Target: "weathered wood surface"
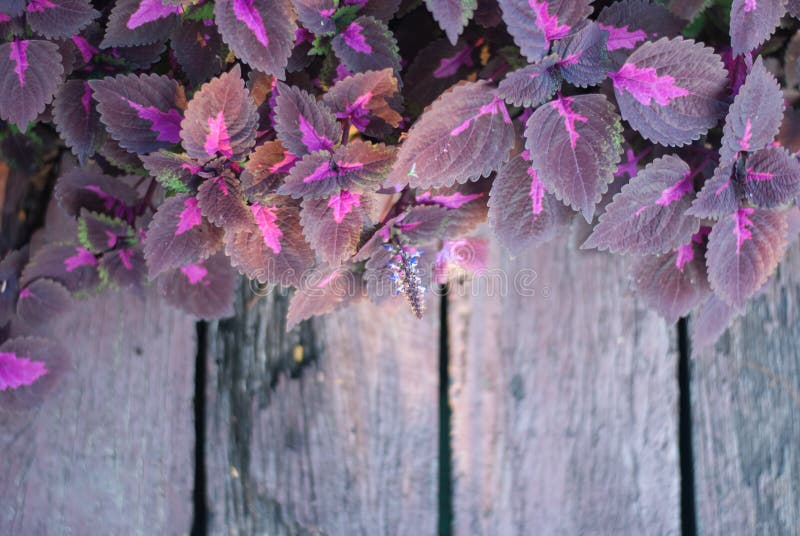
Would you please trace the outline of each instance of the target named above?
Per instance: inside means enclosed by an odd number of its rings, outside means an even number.
[[[437,507],[438,365],[438,308],[431,299],[426,319],[418,322],[402,302],[382,309],[367,302],[306,324],[288,335],[284,333],[286,297],[276,292],[253,303],[253,293],[243,287],[237,308],[237,319],[210,325],[206,452],[211,534],[427,535],[436,533]]]
[[[596,534],[678,534],[680,527],[677,398],[675,331],[653,313],[645,310],[632,296],[622,260],[607,255],[571,251],[562,239],[512,260],[494,245],[490,273],[467,287],[454,287],[449,318],[451,358],[452,444],[454,459],[454,533],[459,535]],[[505,295],[495,282],[504,277],[507,284]]]
[[[753,299],[743,317],[737,320],[714,348],[696,353],[691,360],[691,390],[698,532],[702,534],[747,535],[800,535],[800,244],[795,243],[763,295]]]
[[[110,292],[77,304],[72,311],[36,333],[60,342],[70,351],[72,366],[62,382],[35,413],[0,415],[0,535],[116,534],[124,535],[189,534],[192,522],[194,427],[193,403],[196,350],[195,321],[161,303],[151,288],[144,298]]]

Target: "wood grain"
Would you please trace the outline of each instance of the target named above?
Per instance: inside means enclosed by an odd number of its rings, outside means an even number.
[[[367,302],[302,325],[288,334],[284,333],[287,296],[275,292],[252,303],[253,295],[244,287],[238,299],[236,319],[212,324],[209,330],[209,368],[207,426],[207,470],[211,534],[250,534],[413,535],[436,533],[438,406],[438,309],[431,298],[425,319],[418,322],[400,299],[395,307],[379,308]]]
[[[72,366],[60,385],[34,414],[0,414],[0,534],[40,535],[83,534],[169,535],[188,534],[192,521],[193,456],[195,435],[193,414],[194,376],[196,353],[194,320],[164,305],[150,289],[144,298],[107,291],[102,296],[78,303],[75,308],[48,328],[36,333],[61,342],[71,352]]]
[[[698,532],[702,534],[797,535],[800,527],[800,383],[800,244],[795,244],[780,267],[778,275],[768,285],[764,294],[754,299],[748,306],[745,315],[736,321],[714,348],[692,355],[691,386]]]
[[[451,396],[453,407],[454,499],[455,535],[598,534],[677,534],[680,528],[676,356],[674,330],[653,313],[643,309],[631,294],[623,260],[605,254],[571,251],[562,238],[513,260],[494,246],[490,271],[472,283],[453,287],[449,323],[451,347]],[[506,291],[497,281],[506,281]]]

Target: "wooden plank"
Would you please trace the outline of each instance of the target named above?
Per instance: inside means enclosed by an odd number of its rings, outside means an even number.
[[[800,524],[800,338],[800,244],[796,243],[780,267],[778,275],[768,285],[765,293],[748,305],[745,315],[736,321],[715,347],[693,355],[691,363],[691,389],[698,531],[702,534],[740,534],[797,535]]]
[[[676,334],[655,314],[644,309],[631,294],[623,260],[603,254],[571,251],[563,239],[512,260],[494,244],[490,271],[469,284],[454,287],[450,302],[451,398],[453,407],[454,499],[454,533],[460,535],[593,534],[677,534],[680,527],[676,355]]]
[[[0,415],[0,534],[168,534],[188,534],[192,521],[194,429],[193,404],[196,348],[194,320],[162,304],[151,287],[143,298],[106,292],[102,296],[78,303],[72,311],[38,333],[60,342],[71,352],[72,369],[35,414]]]
[[[244,287],[239,295],[236,319],[211,325],[209,332],[209,368],[207,426],[207,470],[211,534],[300,534],[405,535],[434,534],[436,530],[438,410],[438,308],[431,296],[425,320],[417,321],[400,298],[384,309],[367,303],[303,324],[301,329],[285,334],[286,295],[275,292],[251,305],[254,296]]]

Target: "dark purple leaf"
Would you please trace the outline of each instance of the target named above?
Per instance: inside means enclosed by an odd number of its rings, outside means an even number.
[[[692,236],[700,227],[700,220],[684,214],[692,204],[694,189],[690,167],[681,159],[670,154],[654,161],[637,174],[613,199],[606,209],[594,231],[583,247],[610,251],[616,253],[648,255],[665,253],[689,242]]]
[[[336,29],[336,25],[333,17],[337,10],[338,1],[332,0],[291,0],[296,12],[299,20],[305,28],[316,35],[330,35],[335,33]]]
[[[618,71],[610,73],[619,107],[623,118],[646,139],[665,145],[676,146],[684,145],[698,138],[716,124],[726,108],[725,95],[727,84],[726,72],[719,57],[712,50],[690,40],[663,38],[656,42],[647,42],[634,51]]]
[[[26,0],[0,0],[0,12],[4,13],[5,15],[14,17],[23,14],[26,4]]]
[[[333,272],[320,277],[310,277],[302,282],[301,286],[296,290],[290,301],[287,313],[287,331],[302,321],[311,317],[335,311],[361,300],[367,295],[362,275],[348,267],[339,267]]]
[[[76,167],[59,177],[55,187],[55,196],[62,208],[72,216],[77,217],[83,208],[93,212],[99,212],[131,222],[134,214],[133,207],[137,199],[137,194],[133,189],[118,178],[110,177],[103,174],[94,168],[80,168]]]
[[[274,206],[255,204],[250,207],[253,215],[253,223],[248,229],[234,232],[225,232],[225,253],[230,257],[232,265],[245,275],[262,283],[278,284],[286,286],[298,286],[306,271],[314,265],[314,253],[306,242],[303,236],[298,208],[291,206]]]
[[[707,280],[705,262],[703,256],[704,249],[701,244],[691,241],[674,252],[662,255],[641,257],[636,259],[632,271],[634,288],[639,296],[647,306],[656,311],[670,324],[675,323],[680,317],[684,316],[710,296],[710,288]]]
[[[130,70],[140,70],[147,69],[160,60],[162,54],[166,51],[167,47],[165,41],[159,41],[155,43],[144,45],[121,47],[115,47],[114,50],[115,55],[124,60],[128,65]]]
[[[551,43],[568,35],[573,27],[588,16],[593,11],[588,0],[499,0],[503,13],[503,20],[507,23],[508,31],[513,37],[521,52],[529,61],[534,62],[547,55]]]
[[[574,30],[554,45],[553,52],[560,57],[558,64],[563,78],[572,85],[583,87],[599,84],[606,76],[612,65],[607,49],[607,43],[609,32],[601,28],[598,24],[589,22]]]
[[[573,212],[551,194],[545,191],[545,187],[528,163],[520,154],[510,160],[501,168],[493,182],[489,200],[489,222],[500,241],[512,254],[518,254],[530,247],[538,245],[548,241],[564,230],[572,219]]]
[[[174,269],[206,259],[220,248],[223,234],[222,229],[213,225],[203,217],[197,201],[195,197],[183,194],[168,199],[159,207],[149,225],[144,243],[144,252],[151,279],[170,269]]]
[[[223,40],[240,59],[255,69],[283,79],[286,66],[294,44],[296,26],[294,14],[289,0],[218,0],[215,4],[215,19]]]
[[[721,298],[712,294],[691,317],[690,329],[692,348],[698,350],[715,343],[735,318],[740,315],[742,311],[729,305]]]
[[[533,64],[508,74],[499,84],[498,94],[507,102],[516,106],[535,107],[547,101],[560,89],[562,82],[561,72],[558,68],[559,60],[558,55],[549,55]]]
[[[152,75],[124,75],[89,81],[102,121],[106,126],[111,137],[118,141],[120,146],[134,153],[145,154],[164,148],[170,148],[181,141],[180,130],[183,109],[187,105],[183,89],[178,83],[167,76]]]
[[[222,40],[214,24],[209,21],[184,21],[172,35],[171,42],[175,57],[192,84],[196,85],[207,81],[221,72],[223,64],[220,55],[222,51]]]
[[[507,160],[514,141],[514,128],[505,106],[495,90],[486,82],[460,84],[441,96],[422,116],[411,129],[398,154],[397,160],[387,184],[399,186],[409,184],[413,187],[448,186],[457,182],[462,183],[488,175],[499,168]]]
[[[692,21],[705,9],[712,3],[708,0],[670,0],[669,5],[669,10],[675,15],[687,21]]]
[[[6,325],[11,319],[15,312],[18,293],[20,289],[20,276],[27,260],[27,255],[18,250],[11,250],[0,261],[0,289],[3,289],[0,293],[0,328]]]
[[[379,71],[369,71],[350,76],[336,83],[324,96],[324,101],[332,110],[338,119],[348,119],[351,125],[370,136],[380,137],[387,134],[399,126],[401,120],[402,100],[398,94],[398,83],[390,68]]]
[[[783,94],[774,76],[767,71],[761,58],[759,56],[728,111],[724,126],[721,153],[721,159],[723,163],[732,161],[739,152],[756,151],[765,147],[773,141],[780,128],[784,109]]]
[[[539,178],[556,197],[583,214],[587,221],[591,221],[597,203],[613,179],[622,150],[622,126],[614,108],[603,95],[591,94],[572,97],[559,96],[556,100],[537,109],[528,120],[525,131],[526,147],[530,153],[532,165]]]
[[[646,0],[621,0],[603,8],[597,19],[601,29],[609,32],[607,47],[610,55],[615,64],[621,65],[630,53],[646,41],[654,41],[662,37],[674,37],[679,35],[684,25],[682,21],[673,16],[664,5]]]
[[[105,138],[105,131],[100,121],[100,116],[96,109],[92,96],[92,91],[87,81],[78,80],[69,80],[60,87],[53,102],[53,121],[59,133],[82,165],[98,150]]]
[[[743,194],[740,183],[737,179],[733,164],[722,164],[716,168],[712,178],[707,179],[688,213],[701,218],[714,218],[730,214],[738,208]]]
[[[764,208],[773,208],[790,202],[800,194],[800,162],[785,149],[780,147],[768,147],[747,156],[743,176],[743,188],[745,196],[756,206]]]
[[[26,20],[33,31],[48,38],[68,38],[78,33],[101,14],[93,8],[88,0],[29,0],[26,7]]]
[[[110,217],[106,215],[90,212],[83,208],[78,223],[78,238],[81,245],[97,255],[101,253],[136,242],[135,231],[126,221]]]
[[[17,39],[0,45],[0,118],[16,125],[21,130],[25,130],[29,122],[34,121],[50,102],[63,79],[64,69],[62,65],[58,46],[51,42],[40,40],[22,40]]]
[[[197,197],[203,215],[212,223],[227,230],[232,229],[237,229],[245,227],[250,223],[251,215],[243,195],[240,182],[238,178],[226,172],[221,175],[206,181],[199,187]]]
[[[245,197],[249,200],[254,201],[262,200],[266,196],[275,193],[282,180],[298,160],[296,156],[284,148],[279,141],[270,141],[259,146],[251,153],[241,177],[242,186]]]
[[[776,268],[786,249],[787,225],[785,212],[744,207],[723,218],[713,226],[709,239],[707,257],[708,274],[712,289],[732,306],[739,308],[763,285]]]
[[[234,293],[238,277],[235,271],[231,267],[228,258],[221,252],[208,259],[192,264],[188,264],[161,276],[158,280],[159,291],[168,303],[188,313],[203,319],[211,319],[227,317],[233,314]]]
[[[478,4],[477,0],[425,0],[426,6],[447,36],[451,43],[455,45],[459,36],[472,17],[473,13],[476,9]]]
[[[37,279],[21,290],[17,304],[17,315],[21,321],[30,326],[37,326],[48,323],[68,310],[73,302],[70,294],[64,286],[54,280],[46,279]]]
[[[301,157],[309,153],[322,150],[331,150],[340,141],[342,130],[333,113],[325,103],[317,101],[312,95],[298,88],[279,83],[275,111],[275,129],[280,140],[285,147],[296,156]]]
[[[397,43],[392,33],[384,23],[371,17],[361,16],[345,27],[332,41],[332,47],[336,55],[351,73],[355,73],[390,68],[398,75],[400,71],[400,60]]]
[[[0,412],[12,412],[29,410],[40,404],[44,399],[58,384],[63,376],[69,369],[70,364],[68,352],[57,343],[37,337],[23,337],[6,340],[0,347]]]
[[[204,162],[221,155],[230,160],[240,160],[255,144],[256,128],[259,119],[254,101],[245,87],[238,63],[233,69],[203,85],[193,97],[186,110],[180,133],[184,147],[189,156]]]
[[[749,52],[757,47],[767,39],[775,30],[786,11],[786,0],[733,0],[730,18],[730,29],[731,43],[734,54],[743,54]]]
[[[40,278],[47,278],[56,280],[66,287],[68,291],[74,294],[96,289],[100,283],[97,267],[98,263],[97,257],[84,247],[72,245],[49,244],[44,246],[35,253],[23,271],[21,283],[25,286]]]
[[[144,45],[166,40],[179,23],[179,15],[182,11],[181,5],[172,5],[163,0],[117,0],[109,18],[104,39],[101,44],[102,48]]]
[[[123,247],[104,254],[100,259],[99,264],[99,268],[102,278],[110,283],[113,287],[140,289],[144,283],[147,270],[146,262],[142,251],[140,247]]]
[[[323,151],[307,155],[293,167],[283,186],[278,189],[280,194],[296,197],[308,197],[315,198],[332,195],[342,189],[360,193],[378,190],[379,186],[390,170],[395,158],[395,147],[360,141],[354,141],[347,145],[338,147],[333,154]]]
[[[354,255],[364,226],[366,205],[370,201],[368,196],[343,190],[328,198],[310,199],[305,199],[302,205],[301,220],[304,236],[320,258],[329,265],[336,266],[346,259]]]

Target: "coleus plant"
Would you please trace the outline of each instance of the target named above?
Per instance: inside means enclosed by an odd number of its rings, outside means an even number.
[[[78,161],[61,172],[53,192],[59,207],[75,224],[72,235],[8,252],[0,262],[0,325],[31,327],[49,322],[78,299],[115,286],[139,292],[153,284],[168,302],[204,319],[231,315],[238,272],[263,284],[295,287],[287,325],[361,301],[404,294],[415,315],[424,315],[426,289],[485,266],[489,244],[476,228],[486,220],[500,243],[514,255],[567,232],[575,245],[627,256],[634,285],[643,301],[670,322],[693,313],[696,344],[712,343],[770,277],[798,229],[800,135],[783,113],[795,93],[800,45],[788,44],[784,65],[775,56],[798,23],[782,16],[800,14],[797,5],[772,0],[734,0],[726,20],[722,4],[693,0],[628,0],[592,5],[588,0],[426,0],[424,4],[394,0],[134,0],[0,0],[0,114],[3,140],[36,139],[37,129],[53,127]],[[0,345],[0,403],[22,408],[39,398],[65,368],[66,351],[47,339],[17,336]],[[12,164],[26,160],[19,143],[2,143],[2,157]]]

